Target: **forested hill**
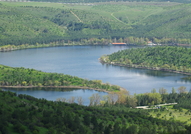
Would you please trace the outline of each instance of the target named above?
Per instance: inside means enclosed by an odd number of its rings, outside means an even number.
[[[148,111],[135,109],[124,107],[88,107],[75,104],[69,104],[62,102],[58,102],[48,101],[44,99],[39,99],[26,95],[21,94],[17,96],[16,93],[8,92],[0,90],[0,133],[3,134],[65,134],[63,133],[70,134],[94,134],[92,133],[99,134],[156,134],[190,134],[190,128],[185,129],[184,123],[181,123],[174,120],[163,120],[154,118],[149,115]]]
[[[34,2],[0,2],[0,11],[1,15],[0,24],[0,46],[11,44],[12,45],[30,44],[37,45],[39,43],[43,44],[53,42],[57,42],[70,43],[74,41],[82,41],[87,44],[87,40],[94,43],[103,43],[123,41],[131,43],[133,39],[133,44],[145,44],[148,40],[152,40],[156,43],[162,42],[176,44],[174,43],[190,44],[191,31],[190,33],[191,25],[191,21],[190,17],[191,13],[191,4],[184,4],[169,2],[115,2],[88,4],[66,4],[56,3]],[[103,40],[107,38],[107,41]]]
[[[22,67],[20,68],[14,68],[6,66],[0,65],[0,87],[45,87],[61,87],[86,88],[98,90],[99,89],[103,91],[109,91],[120,90],[120,87],[118,86],[107,84],[102,83],[102,81],[100,80],[86,80],[78,77],[67,75],[55,73],[48,73],[31,69],[26,69]]]
[[[144,48],[128,49],[120,51],[119,51],[110,55],[101,57],[102,61],[110,64],[123,65],[134,67],[148,68],[152,69],[163,70],[174,71],[191,73],[191,48],[181,47],[163,46],[160,46],[156,47],[148,47]]]

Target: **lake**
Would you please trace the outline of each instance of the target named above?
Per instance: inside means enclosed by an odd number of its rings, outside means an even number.
[[[94,90],[82,89],[64,89],[44,88],[38,89],[40,88],[24,89],[18,88],[16,89],[5,89],[3,90],[8,90],[14,92],[18,94],[24,94],[28,95],[33,96],[36,98],[44,98],[48,100],[54,101],[60,98],[66,98],[64,99],[69,100],[73,97],[75,97],[75,102],[78,103],[77,100],[77,98],[82,97],[83,99],[83,105],[89,105],[89,97],[97,93],[101,96],[107,95],[107,93],[103,92],[99,92]]]
[[[186,75],[173,73],[143,69],[139,69],[124,67],[109,65],[101,64],[98,59],[101,56],[105,54],[110,54],[117,51],[125,49],[129,49],[134,48],[129,46],[64,46],[62,47],[58,47],[42,48],[32,49],[20,50],[9,52],[0,52],[0,64],[1,64],[13,67],[19,67],[32,68],[43,71],[48,72],[54,72],[67,74],[80,77],[85,79],[92,80],[98,79],[103,81],[104,83],[109,82],[109,83],[118,85],[128,90],[132,94],[137,93],[135,94],[150,92],[154,87],[158,92],[158,89],[163,87],[169,92],[171,92],[173,86],[176,89],[181,86],[185,86],[189,92],[191,88],[191,82],[187,82],[181,79]],[[91,91],[93,93],[86,93],[90,91],[79,90],[77,93],[75,89],[75,92],[71,91],[67,93],[64,91],[62,95],[54,95],[57,93],[47,93],[46,92],[41,93],[37,91],[24,92],[35,97],[50,99],[52,99],[48,96],[57,96],[53,98],[59,97],[63,97],[66,93],[66,97],[71,95],[82,96],[90,96],[94,93],[97,93],[97,91]],[[17,88],[17,94],[19,91]],[[46,94],[50,94],[46,96],[45,93]]]

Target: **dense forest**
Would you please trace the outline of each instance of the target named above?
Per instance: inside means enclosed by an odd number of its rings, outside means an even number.
[[[1,14],[0,27],[0,46],[8,45],[9,48],[12,45],[11,49],[19,45],[26,46],[32,45],[37,46],[52,43],[61,45],[86,44],[108,44],[111,42],[124,42],[128,44],[137,44],[144,45],[151,41],[157,44],[185,44],[189,45],[191,41],[190,38],[191,35],[190,30],[190,13],[191,11],[190,4],[184,4],[169,2],[120,2],[98,3],[90,5],[70,4],[50,3],[28,2],[0,2],[0,10]]]
[[[146,68],[158,70],[174,71],[184,73],[191,73],[191,48],[184,47],[166,46],[159,46],[155,47],[150,47],[140,48],[128,49],[116,52],[110,55],[100,57],[103,62],[111,64],[128,66],[133,67]]]
[[[106,106],[83,106],[75,104],[70,104],[58,101],[48,101],[44,99],[37,99],[33,97],[26,95],[18,95],[15,93],[0,90],[0,133],[3,134],[21,133],[26,134],[59,134],[66,133],[85,134],[83,133],[90,134],[94,133],[101,134],[99,133],[108,134],[144,134],[181,134],[190,134],[190,127],[185,125],[186,124],[173,120],[167,120],[154,118],[151,116],[149,116],[149,110],[135,109],[129,108],[122,106],[119,107],[117,106],[110,107]]]
[[[104,84],[101,80],[87,80],[73,76],[55,73],[48,73],[31,69],[26,69],[22,67],[18,68],[14,68],[6,66],[0,65],[0,86],[3,87],[15,86],[16,87],[44,87],[42,86],[51,87],[68,87],[88,88],[97,90],[99,89],[105,91],[109,91],[120,90],[120,88],[119,86],[111,85],[108,83]]]

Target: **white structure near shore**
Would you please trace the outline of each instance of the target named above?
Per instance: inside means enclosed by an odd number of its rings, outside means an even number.
[[[150,46],[160,45],[162,44],[154,44],[154,43],[150,41],[149,40],[147,45]]]

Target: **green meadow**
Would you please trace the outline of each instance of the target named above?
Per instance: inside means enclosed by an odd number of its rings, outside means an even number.
[[[161,111],[161,109],[156,109],[149,112],[149,113],[152,117],[164,120],[171,120],[184,122],[189,125],[191,124],[191,111],[188,109],[180,108],[182,109],[175,109],[174,110],[173,105],[169,105],[167,106],[163,106]]]

